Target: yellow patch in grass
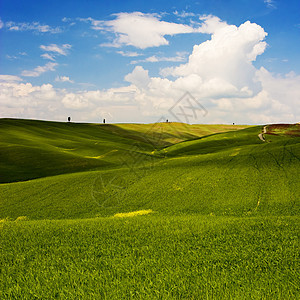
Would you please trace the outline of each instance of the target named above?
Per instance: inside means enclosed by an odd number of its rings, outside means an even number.
[[[18,218],[14,221],[27,221],[30,219],[26,216],[21,216],[17,217]]]
[[[178,191],[183,191],[183,188],[174,184],[173,183],[173,188]]]
[[[241,150],[241,148],[237,148],[233,150],[235,151],[231,154],[230,155],[230,156],[234,156],[238,155],[240,150]]]
[[[118,213],[113,216],[113,217],[117,218],[132,217],[140,215],[144,215],[149,214],[153,212],[151,209],[147,209],[149,210],[141,210],[132,212],[124,213]]]
[[[84,156],[87,158],[96,159],[100,159],[111,153],[118,151],[117,149],[114,149],[110,151],[99,156]]]

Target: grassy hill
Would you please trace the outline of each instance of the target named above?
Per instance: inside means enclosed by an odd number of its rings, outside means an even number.
[[[107,134],[108,129],[101,130],[101,126],[60,124],[60,129],[69,125],[83,128],[66,131],[71,134],[66,142],[62,142],[62,134],[58,129],[54,138],[45,133],[40,137],[36,137],[40,129],[25,128],[39,141],[38,147],[18,147],[23,151],[24,163],[19,160],[4,161],[4,168],[19,168],[19,172],[12,173],[11,177],[4,177],[8,183],[19,174],[35,174],[42,179],[0,185],[0,218],[10,217],[14,218],[25,215],[31,219],[43,219],[82,218],[100,216],[108,216],[118,212],[123,212],[141,209],[154,209],[157,213],[170,214],[195,213],[221,215],[274,214],[294,215],[299,213],[299,183],[298,179],[300,150],[299,138],[287,136],[270,136],[272,142],[262,142],[258,137],[262,127],[257,126],[231,132],[217,133],[155,150],[142,141],[135,141],[143,136],[135,132],[135,140],[122,138],[118,139],[115,133]],[[67,144],[74,149],[72,154],[62,154]],[[52,150],[39,156],[32,149],[39,152],[42,147]],[[74,157],[74,164],[68,165],[69,161],[63,157]],[[47,177],[55,173],[69,173],[75,173]],[[78,141],[85,142],[81,147]],[[79,169],[86,172],[73,172]],[[80,165],[85,158],[86,164]],[[8,150],[3,154],[9,156]]]
[[[13,119],[0,119],[0,183],[20,181],[67,173],[79,172],[96,169],[101,170],[120,166],[120,160],[126,153],[136,151],[141,154],[146,154],[167,145],[171,145],[176,141],[180,141],[197,138],[205,134],[240,129],[248,126],[212,125],[190,125],[177,123],[139,124],[82,124]],[[130,160],[128,154],[126,157]]]
[[[1,172],[0,197],[0,262],[2,266],[0,274],[0,299],[23,298],[58,298],[169,299],[294,299],[299,292],[299,254],[300,142],[298,125],[266,126],[187,125],[176,123],[142,124],[73,124],[25,120],[1,119],[0,124],[0,168]],[[258,137],[263,131],[264,141]]]

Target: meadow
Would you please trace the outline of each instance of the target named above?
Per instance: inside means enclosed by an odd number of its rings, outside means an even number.
[[[139,124],[83,124],[48,122],[29,120],[1,119],[0,127],[0,299],[202,299],[297,299],[300,292],[299,271],[299,213],[300,129],[297,124],[284,127],[267,127],[263,142],[258,136],[265,126],[191,125],[177,123]]]

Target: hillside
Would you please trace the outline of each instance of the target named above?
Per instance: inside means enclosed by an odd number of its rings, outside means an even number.
[[[203,214],[243,216],[257,214],[294,215],[299,213],[299,174],[300,138],[287,135],[265,135],[270,142],[264,142],[257,138],[263,126],[252,127],[231,132],[217,133],[153,150],[153,144],[141,141],[143,130],[135,128],[143,125],[119,125],[114,128],[112,124],[107,126],[80,124],[36,123],[32,121],[22,121],[29,125],[18,128],[14,125],[8,132],[14,132],[15,136],[23,136],[16,144],[9,145],[9,133],[2,141],[3,149],[12,149],[12,152],[6,150],[1,152],[7,158],[2,160],[1,168],[7,182],[12,181],[18,176],[45,177],[40,179],[0,185],[0,218],[10,217],[14,218],[25,215],[31,219],[41,219],[82,218],[100,216],[108,216],[118,212],[134,211],[140,209],[151,209],[159,213],[167,214],[198,213]],[[137,129],[129,133],[130,138],[124,136],[129,127]],[[72,173],[63,175],[48,176],[61,173]],[[117,136],[122,129],[122,137]],[[33,146],[35,140],[38,146]]]
[[[209,133],[221,132],[243,128],[248,126],[214,125],[191,125],[176,123],[140,124],[84,124],[38,121],[34,120],[7,119],[0,119],[0,183],[20,181],[67,173],[80,172],[90,170],[101,170],[118,167],[120,163],[120,158],[125,156],[130,160],[126,153],[136,151],[143,155],[167,145],[171,145],[176,141],[181,141],[198,138]]]
[[[60,123],[25,120],[1,119],[0,125],[0,299],[256,299],[297,299],[299,292],[299,258],[300,140],[298,125],[243,126],[166,124],[120,124],[112,125]]]

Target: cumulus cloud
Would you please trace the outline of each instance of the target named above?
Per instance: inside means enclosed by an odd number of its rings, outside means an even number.
[[[127,75],[126,79],[130,84],[126,87],[104,90],[69,92],[65,89],[56,89],[50,84],[35,86],[29,83],[11,82],[0,82],[0,117],[40,118],[54,120],[65,120],[67,115],[72,114],[72,119],[79,121],[101,121],[100,117],[104,112],[112,114],[112,120],[119,122],[155,122],[162,116],[168,116],[169,110],[184,93],[178,84],[174,84],[166,79],[161,78],[149,77],[147,70],[137,66],[133,72]],[[257,95],[248,98],[232,97],[210,98],[198,97],[196,93],[191,93],[208,111],[208,115],[197,119],[199,123],[229,123],[233,122],[245,124],[255,124],[285,122],[297,122],[300,112],[298,103],[300,98],[300,92],[298,88],[300,81],[300,76],[292,74],[282,77],[276,77],[262,67],[257,75],[262,84],[263,88]],[[201,85],[201,80],[196,76],[190,74],[189,78],[185,78],[184,89],[197,84]]]
[[[199,76],[203,82],[200,89],[205,86],[213,93],[214,90],[218,90],[221,96],[223,92],[221,88],[225,88],[227,91],[231,90],[233,96],[247,96],[258,93],[261,87],[260,83],[256,80],[255,75],[256,70],[252,63],[258,55],[262,54],[266,47],[266,43],[264,39],[267,33],[258,25],[248,21],[238,27],[233,25],[228,25],[225,27],[219,27],[212,36],[211,39],[199,45],[195,45],[187,63],[176,67],[166,68],[160,71],[163,76],[171,75],[179,79],[184,78],[192,74]],[[194,90],[199,90],[199,87],[195,86]]]
[[[54,89],[52,85],[48,84],[44,84],[40,86],[34,86],[30,83],[8,82],[0,82],[0,117],[19,117],[47,119],[47,114],[53,110],[53,107],[57,106],[56,99],[60,97],[59,93]]]
[[[199,27],[197,31],[201,33],[213,34],[214,33],[218,30],[222,29],[223,28],[228,27],[228,24],[224,21],[217,17],[212,15],[203,15],[199,17],[199,20],[202,22],[200,27]]]
[[[137,87],[140,92],[139,99],[143,99],[140,104],[147,102],[147,110],[150,106],[153,112],[159,106],[162,114],[167,114],[168,110],[181,95],[187,90],[194,96],[201,101],[203,105],[209,109],[209,116],[205,121],[214,122],[232,121],[243,123],[286,122],[296,122],[300,111],[297,104],[300,98],[300,92],[298,88],[300,77],[292,73],[284,77],[277,77],[263,68],[257,70],[253,64],[257,56],[263,53],[267,47],[264,39],[267,35],[263,28],[254,23],[246,22],[238,27],[230,25],[209,16],[207,26],[203,26],[203,31],[213,32],[211,38],[205,42],[195,46],[189,58],[188,62],[177,67],[162,69],[161,74],[167,76],[171,76],[175,79],[156,77],[150,77],[147,70],[138,65],[131,73],[125,76],[125,80]]]
[[[87,96],[86,98],[86,93],[81,93],[83,94],[77,93],[79,94],[72,93],[68,93],[63,97],[62,102],[65,108],[71,109],[74,110],[81,110],[87,108],[92,108],[92,106],[89,100],[90,100]]]
[[[22,71],[21,75],[23,76],[30,77],[37,77],[44,73],[48,71],[55,71],[55,67],[59,64],[56,63],[50,62],[43,66],[39,66],[35,68],[32,70],[26,70]]]
[[[48,25],[44,25],[39,23],[40,22],[25,23],[27,22],[18,23],[10,21],[11,22],[6,22],[5,25],[10,31],[30,31],[42,33],[49,33],[53,34],[60,33],[62,32],[61,28],[57,27],[52,27]]]
[[[139,113],[133,96],[136,98],[137,88],[131,85],[126,87],[104,90],[82,91],[70,92],[65,89],[54,88],[51,84],[35,85],[28,83],[21,83],[21,77],[6,75],[1,75],[0,86],[0,117],[8,117],[31,118],[57,120],[64,120],[71,114],[73,120],[82,121],[100,121],[103,115],[115,115],[114,110],[119,115],[118,120],[127,121],[128,115],[123,112],[130,112],[131,115],[138,115]]]
[[[198,33],[206,33],[210,34],[215,32],[217,30],[226,27],[227,23],[220,20],[218,17],[210,15],[204,15],[199,17],[199,21],[193,21],[188,25],[162,21],[160,15],[156,14],[146,14],[139,12],[134,12],[132,13],[124,13],[114,14],[115,19],[108,21],[96,20],[90,17],[88,18],[81,18],[80,21],[91,23],[91,28],[103,32],[110,32],[114,34],[114,38],[112,42],[100,44],[103,46],[111,47],[132,46],[142,49],[150,47],[156,47],[170,44],[166,37],[179,34]],[[188,16],[195,17],[195,14],[183,12],[181,13],[175,12],[174,14],[182,18]]]
[[[128,82],[132,83],[134,85],[139,88],[146,88],[150,81],[149,74],[148,76],[148,71],[143,69],[144,68],[140,66],[136,66],[132,73],[127,74],[124,79]]]
[[[56,44],[51,44],[47,46],[43,45],[40,46],[40,49],[45,50],[43,51],[53,52],[57,54],[64,55],[65,57],[68,53],[68,51],[72,46],[69,44],[64,44],[60,46]]]
[[[211,16],[207,16],[202,21],[201,31],[212,34],[209,40],[194,46],[187,62],[175,67],[161,70],[161,76],[151,77],[148,70],[139,65],[135,66],[131,72],[124,76],[127,86],[105,90],[75,91],[70,92],[66,89],[56,89],[51,85],[35,86],[5,77],[0,82],[0,112],[1,116],[31,117],[64,120],[71,110],[73,120],[92,121],[100,121],[99,117],[105,112],[110,114],[115,122],[154,122],[162,116],[166,116],[172,121],[169,111],[187,91],[205,107],[209,114],[194,121],[200,123],[230,123],[255,124],[285,122],[299,122],[300,108],[299,104],[300,94],[300,76],[293,73],[279,76],[271,73],[265,68],[256,69],[253,63],[257,56],[262,54],[266,48],[266,44],[264,40],[267,35],[263,28],[256,24],[247,22],[239,26],[229,25],[222,21]]]
[[[4,27],[4,24],[0,18],[0,29]]]
[[[125,106],[123,105],[131,106],[136,102],[132,99],[137,91],[136,87],[132,85],[128,86],[119,88],[113,88],[105,90],[82,91],[71,93],[66,93],[64,97],[62,98],[62,102],[65,108],[71,109],[75,111],[80,111],[90,109],[98,111],[100,107],[101,108],[116,106]]]
[[[67,76],[57,76],[55,79],[56,82],[65,82],[74,83],[74,82],[73,80],[69,80],[71,79]]]
[[[155,47],[163,45],[168,45],[169,43],[165,36],[180,34],[197,32],[196,29],[188,25],[174,23],[159,20],[161,17],[157,14],[146,14],[139,12],[134,12],[132,13],[119,13],[114,15],[115,19],[108,21],[95,20],[91,18],[82,19],[80,21],[91,22],[92,26],[92,29],[97,30],[111,32],[115,35],[113,42],[101,44],[103,46],[116,47],[120,47],[124,45],[128,45],[143,49],[150,47]]]

